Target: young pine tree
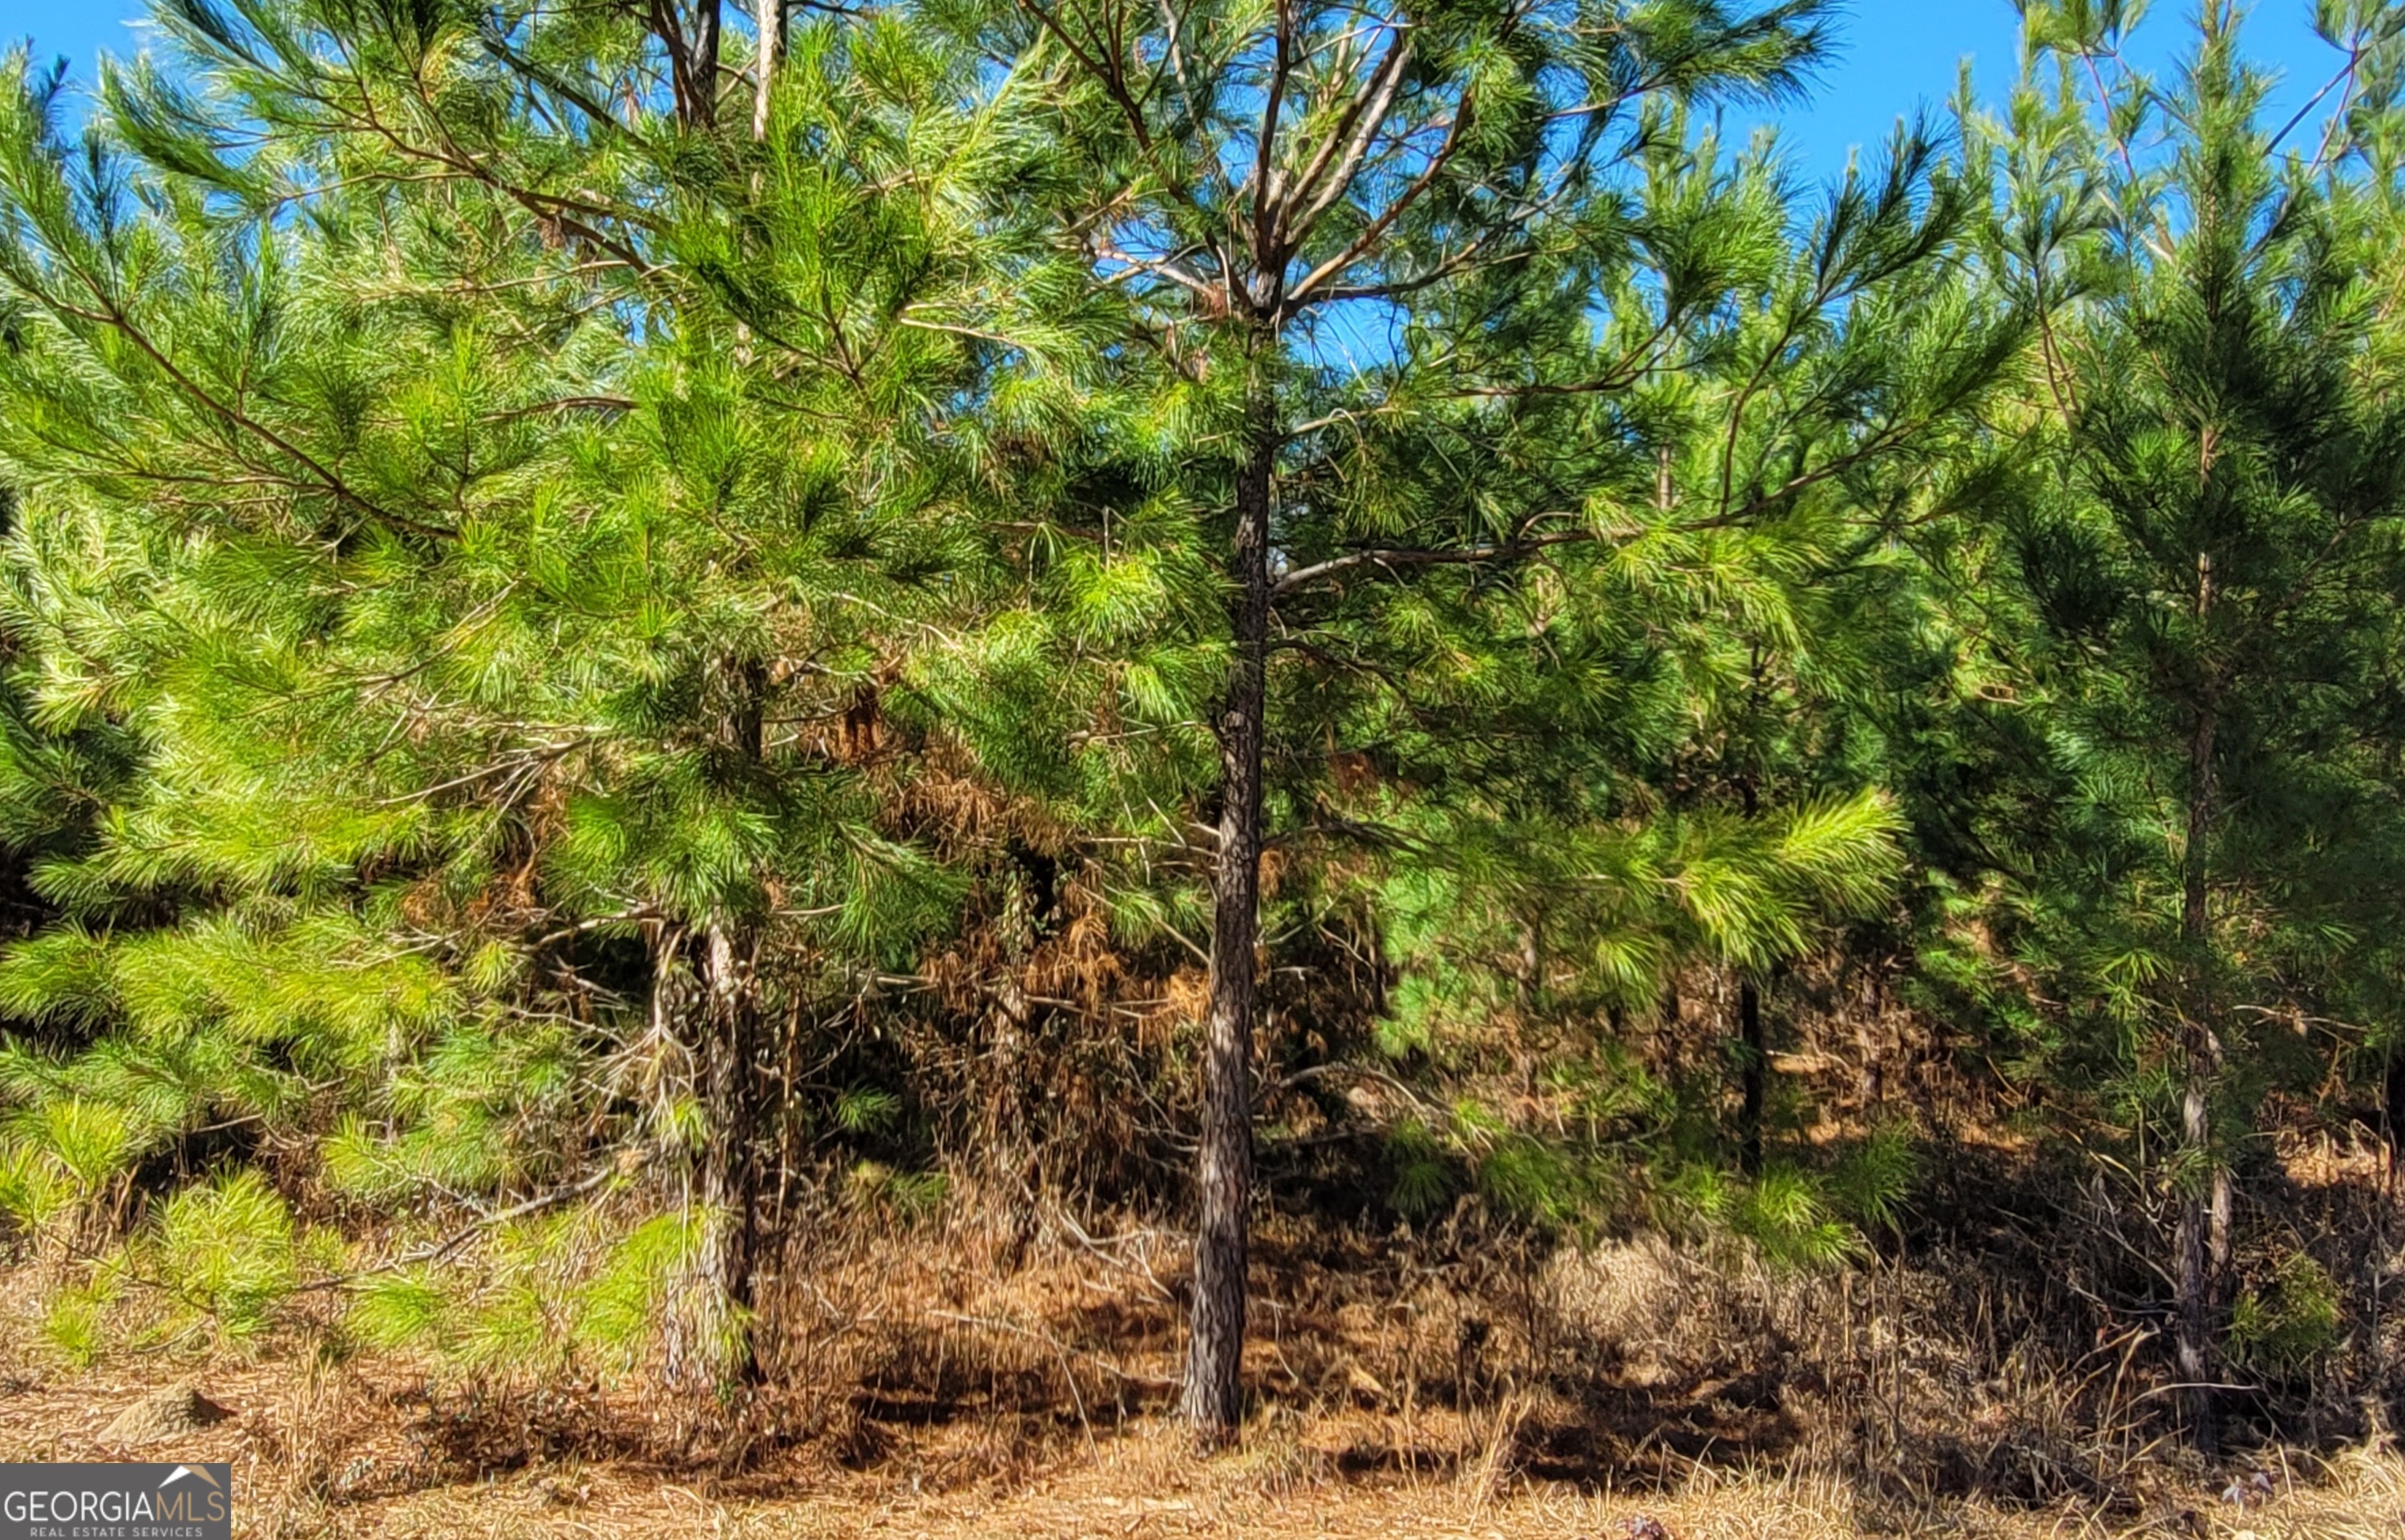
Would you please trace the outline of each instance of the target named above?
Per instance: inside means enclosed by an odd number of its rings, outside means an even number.
[[[2004,270],[2045,313],[2036,405],[2058,479],[2007,523],[2007,562],[2021,599],[2003,594],[1990,620],[2028,608],[2011,683],[2053,792],[2033,834],[1995,832],[1993,848],[2016,850],[2028,946],[2136,1083],[2139,1116],[2170,1123],[2171,1279],[2178,1366],[2194,1436],[2214,1448],[2239,1161],[2261,1091],[2306,1069],[2288,1023],[2347,1019],[2367,1000],[2399,847],[2389,777],[2398,722],[2383,671],[2392,653],[2405,520],[2405,421],[2384,381],[2375,211],[2384,200],[2354,147],[2381,115],[2354,98],[2302,138],[2263,122],[2264,78],[2243,63],[2234,10],[2208,3],[2177,81],[2162,90],[2118,65],[2119,9],[2032,13],[2036,56],[2063,64],[2054,96],[2025,87],[2002,190]],[[2376,96],[2394,64],[2366,46],[2343,72]]]
[[[1223,504],[1211,557],[1226,586],[1227,683],[1213,718],[1220,750],[1195,1263],[1183,1410],[1204,1441],[1224,1441],[1239,1424],[1251,1154],[1250,1064],[1255,1021],[1271,639],[1279,600],[1376,558],[1334,531],[1310,532],[1312,500],[1295,494],[1313,449],[1298,386],[1315,372],[1313,335],[1342,335],[1452,281],[1527,261],[1541,240],[1617,242],[1621,165],[1656,102],[1789,90],[1820,44],[1811,0],[1745,13],[1705,3],[1649,8],[1598,27],[1578,7],[1510,4],[1453,10],[1432,19],[1346,5],[1167,11],[1118,0],[1026,4],[977,25],[1050,84],[1078,195],[1060,211],[1102,277],[1127,289],[1141,311],[1135,338],[1190,389],[1202,441],[1186,456]],[[1524,526],[1484,527],[1473,516],[1373,544],[1515,556],[1550,538]]]
[[[41,877],[69,920],[15,952],[4,970],[12,1012],[53,1024],[60,1051],[21,1053],[13,1088],[38,1108],[111,1104],[125,1114],[106,1175],[230,1120],[321,1137],[328,1175],[375,1203],[481,1192],[503,1214],[602,1194],[646,1168],[682,1222],[675,1359],[709,1375],[752,1371],[748,1316],[771,1253],[775,1163],[797,1112],[772,1095],[808,999],[907,960],[958,890],[889,807],[896,746],[878,730],[877,692],[984,602],[993,507],[1009,497],[1008,462],[1070,412],[1050,363],[1090,347],[1039,306],[1081,289],[994,194],[1022,183],[1037,146],[962,61],[890,27],[803,29],[789,38],[761,120],[717,121],[715,34],[665,9],[513,17],[263,1],[161,14],[184,64],[111,72],[105,116],[79,146],[58,136],[51,93],[19,64],[0,123],[1,261],[16,339],[2,376],[7,472],[27,510],[15,544],[41,666],[29,683],[50,730],[122,725],[139,762],[93,839]]]
[[[1588,10],[1516,3],[1420,16],[1348,6],[1169,11],[1111,0],[1068,0],[994,12],[927,8],[985,37],[1049,92],[1074,197],[1058,217],[1097,276],[1133,307],[1125,367],[1159,376],[1158,452],[1200,514],[1201,555],[1221,592],[1225,679],[1210,714],[1218,764],[1194,801],[1215,827],[1194,1286],[1182,1408],[1206,1443],[1226,1439],[1240,1420],[1262,853],[1308,832],[1270,827],[1287,784],[1286,817],[1307,824],[1303,766],[1375,746],[1343,742],[1382,710],[1410,720],[1435,757],[1479,756],[1493,659],[1548,665],[1529,604],[1547,561],[1617,539],[1650,502],[1657,458],[1625,396],[1674,357],[1683,364],[1749,263],[1777,268],[1788,233],[1782,217],[1709,206],[1709,175],[1645,157],[1684,132],[1676,106],[1791,92],[1821,47],[1820,7],[1797,3],[1744,10],[1705,3]],[[1772,513],[1890,445],[1869,373],[1793,402],[1825,416],[1764,452],[1744,419],[1777,396],[1781,348],[1825,335],[1859,289],[1928,257],[1946,220],[1921,219],[1919,167],[1901,162],[1888,189],[1851,188],[1784,288],[1740,392],[1704,517],[1734,525]],[[1524,732],[1542,700],[1568,706],[1612,644],[1601,643],[1516,702]],[[1367,680],[1397,683],[1385,705],[1340,720]],[[1455,701],[1414,703],[1405,679],[1456,690]]]

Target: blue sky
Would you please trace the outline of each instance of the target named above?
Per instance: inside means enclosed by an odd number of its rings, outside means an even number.
[[[1981,95],[1990,97],[2008,84],[2014,74],[2017,17],[2010,0],[1853,0],[1841,28],[1841,56],[1824,71],[1809,105],[1779,114],[1782,132],[1807,175],[1830,177],[1841,169],[1850,148],[1881,144],[1898,118],[1923,103],[1941,106],[1952,92],[1959,60],[1970,57]],[[92,57],[98,49],[132,52],[137,35],[125,22],[143,11],[139,0],[0,0],[0,42],[33,37],[38,59],[66,54],[77,78],[89,80]],[[2336,67],[2337,58],[2306,26],[2310,0],[2257,0],[2248,30],[2251,54],[2286,78],[2272,105],[2282,116],[2310,96]],[[2157,0],[2154,18],[2139,30],[2137,54],[2149,68],[2168,62],[2186,46],[2185,0]]]
[[[1969,58],[1978,96],[1991,102],[2010,86],[2018,73],[2018,14],[2011,0],[1852,0],[1839,27],[1839,57],[1822,72],[1809,103],[1779,115],[1782,134],[1803,166],[1817,177],[1840,172],[1850,148],[1882,145],[1899,119],[1923,104],[1941,109],[1953,95],[1960,62]],[[2314,94],[2343,60],[2310,30],[2311,0],[2255,0],[2243,28],[2248,56],[2281,78],[2266,110],[2276,124]],[[2191,0],[2157,0],[2132,39],[2131,57],[2141,67],[2159,72],[2186,52],[2193,39]]]

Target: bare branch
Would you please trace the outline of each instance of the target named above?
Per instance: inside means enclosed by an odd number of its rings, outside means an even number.
[[[1367,566],[1386,567],[1475,564],[1524,556],[1550,546],[1593,542],[1604,538],[1597,531],[1582,529],[1524,536],[1488,545],[1443,550],[1374,549],[1350,553],[1287,572],[1272,586],[1273,600],[1337,573]]]
[[[1275,227],[1282,222],[1284,210],[1275,159],[1275,141],[1288,78],[1291,70],[1293,12],[1291,0],[1277,0],[1273,70],[1264,103],[1257,147],[1254,179],[1252,246],[1256,265],[1263,275],[1274,274],[1283,263]]]
[[[1296,185],[1293,197],[1313,200],[1282,237],[1287,244],[1299,247],[1327,210],[1341,197],[1364,162],[1370,145],[1389,112],[1404,74],[1410,52],[1410,33],[1398,23],[1393,42],[1363,92],[1356,96]],[[1340,141],[1344,145],[1341,157],[1336,154]]]
[[[1351,243],[1312,271],[1293,289],[1292,301],[1298,304],[1307,298],[1315,288],[1344,270],[1372,249],[1385,233],[1431,188],[1460,147],[1463,128],[1470,115],[1470,104],[1466,95],[1443,141],[1418,177],[1386,205]],[[1342,166],[1331,183],[1331,193],[1342,190],[1353,172]]]

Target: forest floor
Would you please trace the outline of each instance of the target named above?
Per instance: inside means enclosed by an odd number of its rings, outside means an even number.
[[[235,1473],[237,1533],[258,1540],[472,1536],[1150,1540],[1227,1536],[1502,1540],[2405,1540],[2405,1452],[2377,1434],[2396,1399],[2365,1363],[2405,1361],[2405,1325],[2388,1318],[2283,1414],[2244,1422],[2245,1437],[2305,1437],[2314,1448],[2251,1448],[2211,1468],[2183,1447],[2143,1361],[2144,1322],[2064,1345],[2035,1249],[1961,1223],[1939,1233],[1988,1239],[1835,1269],[1779,1270],[1653,1235],[1522,1254],[1464,1241],[1363,1242],[1276,1217],[1255,1236],[1262,1313],[1245,1363],[1261,1405],[1238,1451],[1198,1462],[1166,1410],[1179,1348],[1170,1291],[1178,1240],[1147,1229],[1020,1242],[964,1202],[948,1227],[815,1231],[807,1290],[775,1381],[737,1413],[616,1383],[508,1376],[366,1349],[327,1312],[217,1346],[131,1293],[121,1314],[77,1338],[104,1349],[91,1368],[75,1369],[43,1322],[50,1279],[37,1266],[0,1267],[0,1461],[228,1461]],[[2281,1211],[2316,1235],[2378,1238],[2390,1206],[2389,1167],[2322,1152],[2288,1161]],[[2042,1184],[2012,1188],[1990,1151],[1970,1196],[1929,1198],[1927,1212],[2059,1222],[2068,1200]],[[131,1445],[109,1434],[122,1414],[170,1387],[190,1387],[221,1414],[166,1441]],[[2384,1264],[2385,1244],[2366,1246],[2356,1270]]]
[[[1827,1540],[1864,1534],[2015,1540],[2190,1536],[2213,1540],[2354,1540],[2405,1535],[2405,1460],[2391,1452],[2261,1459],[2271,1489],[2242,1505],[2166,1470],[2140,1511],[2097,1512],[2072,1505],[2013,1508],[1878,1491],[1877,1483],[1837,1476],[1696,1465],[1688,1479],[1631,1491],[1529,1479],[1512,1469],[1508,1426],[1456,1424],[1454,1454],[1430,1456],[1441,1468],[1352,1470],[1335,1450],[1348,1434],[1304,1418],[1273,1417],[1250,1432],[1245,1450],[1197,1462],[1170,1424],[1146,1417],[977,1474],[925,1446],[895,1450],[865,1470],[773,1460],[730,1478],[652,1460],[530,1453],[480,1475],[440,1454],[446,1414],[397,1415],[393,1398],[365,1392],[356,1369],[329,1376],[274,1360],[218,1366],[195,1380],[231,1416],[156,1448],[113,1448],[102,1434],[120,1412],[179,1377],[129,1366],[0,1379],[0,1459],[229,1460],[235,1469],[239,1535],[378,1536],[740,1537],[926,1536],[935,1540],[1314,1536],[1452,1540]]]

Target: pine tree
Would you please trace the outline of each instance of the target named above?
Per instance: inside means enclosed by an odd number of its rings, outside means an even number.
[[[659,15],[489,17],[263,3],[162,14],[190,67],[110,73],[105,124],[74,148],[54,133],[52,89],[18,68],[0,137],[16,345],[5,374],[7,472],[28,510],[16,547],[44,672],[30,682],[47,728],[124,726],[139,766],[90,842],[39,879],[70,917],[0,969],[13,1014],[73,1026],[74,1053],[17,1055],[12,1087],[39,1109],[113,1106],[121,1124],[104,1175],[229,1117],[326,1133],[329,1175],[377,1202],[455,1190],[533,1194],[508,1212],[597,1194],[648,1166],[687,1208],[682,1240],[653,1255],[685,1275],[672,1358],[710,1375],[752,1372],[745,1321],[769,1246],[776,1140],[800,1111],[770,1095],[793,1045],[770,1035],[805,996],[907,963],[959,889],[887,805],[895,748],[879,725],[878,692],[981,604],[1011,456],[1074,410],[1055,366],[1090,350],[1047,296],[1080,290],[993,192],[1026,183],[1037,147],[1001,100],[977,109],[970,64],[890,27],[801,29],[767,91],[765,126],[714,122],[715,27]]]
[[[2372,972],[2355,940],[2389,928],[2375,913],[2398,847],[2387,779],[2396,722],[2384,679],[2398,575],[2400,420],[2384,385],[2370,193],[2353,136],[2366,120],[2343,102],[2316,144],[2288,145],[2260,120],[2265,82],[2243,63],[2234,11],[2214,3],[2200,10],[2195,51],[2173,88],[2159,89],[2118,64],[2119,7],[2032,12],[2033,55],[2063,65],[2052,94],[2025,85],[2001,161],[1999,272],[2046,311],[2033,446],[2060,476],[2007,510],[2000,567],[2022,586],[1995,588],[1984,624],[2012,638],[2001,656],[2044,812],[1987,827],[1988,848],[2009,853],[2023,950],[2104,1036],[2103,1052],[2135,1080],[2140,1118],[2169,1122],[2177,1362],[2194,1436],[2212,1450],[2233,1222],[2232,1167],[2251,1131],[2251,1099],[2301,1066],[2275,1021],[2347,1018]],[[2346,71],[2374,93],[2392,65],[2360,47]],[[2356,17],[2359,45],[2375,19]]]
[[[1669,392],[1680,431],[1661,459],[1657,500],[1687,509],[1670,527],[1691,530],[1696,569],[1677,646],[1699,728],[1663,777],[1669,805],[1732,808],[1749,821],[1793,802],[1826,810],[1881,793],[1892,768],[1876,699],[1917,654],[1920,600],[1906,537],[1913,529],[1978,502],[2000,469],[1979,418],[2000,396],[2027,335],[2018,307],[1993,304],[1948,259],[1968,227],[1968,192],[1924,125],[1900,129],[1879,171],[1850,170],[1811,225],[1729,310],[1738,318]],[[1737,1152],[1742,1168],[1760,1175],[1770,1077],[1763,999],[1769,967],[1795,959],[1801,940],[1790,932],[1768,943],[1742,931],[1713,939],[1708,954],[1737,973]]]
[[[1168,13],[1103,1],[988,13],[931,7],[1050,82],[1076,197],[1059,217],[1099,276],[1134,306],[1130,365],[1163,378],[1154,420],[1208,539],[1202,554],[1225,598],[1226,686],[1210,713],[1219,762],[1196,800],[1216,824],[1195,1266],[1183,1410],[1206,1443],[1227,1439],[1239,1422],[1262,850],[1324,836],[1330,766],[1362,762],[1472,788],[1521,745],[1626,742],[1600,714],[1626,691],[1609,675],[1637,659],[1603,608],[1630,565],[1710,563],[1704,530],[1777,521],[1816,488],[1835,489],[1961,407],[2009,351],[1983,323],[1948,334],[1864,298],[1936,253],[1952,216],[1928,206],[1930,150],[1916,140],[1879,178],[1850,182],[1791,264],[1786,207],[1763,167],[1733,175],[1686,162],[1682,106],[1788,92],[1821,46],[1818,7],[1474,8],[1429,21],[1349,7]],[[1728,368],[1723,422],[1666,445],[1670,390],[1639,388],[1697,364]],[[1711,443],[1707,491],[1682,486],[1677,509],[1653,509],[1662,453]],[[1841,322],[1854,304],[1903,329],[1891,345]],[[1631,804],[1601,787],[1580,816],[1623,817]],[[1828,369],[1783,383],[1799,349]],[[1465,839],[1462,829],[1425,823],[1426,844]],[[1921,370],[1900,387],[1888,370],[1906,360]]]
[[[1240,1421],[1251,1148],[1251,1091],[1271,635],[1279,600],[1381,557],[1366,546],[1311,559],[1310,499],[1290,492],[1309,451],[1296,385],[1313,372],[1311,334],[1411,302],[1436,288],[1529,260],[1540,240],[1608,240],[1618,204],[1611,170],[1644,134],[1653,100],[1787,90],[1818,45],[1813,4],[1733,15],[1709,5],[1604,21],[1573,7],[1504,6],[1448,12],[1440,23],[1348,7],[1168,12],[1106,0],[1028,5],[998,21],[1009,48],[1056,81],[1063,143],[1076,168],[1077,200],[1062,213],[1100,272],[1130,288],[1144,311],[1140,335],[1203,400],[1230,513],[1214,561],[1228,586],[1229,682],[1214,717],[1220,752],[1195,1267],[1183,1411],[1206,1443],[1226,1440]],[[1463,530],[1403,530],[1448,558],[1514,555],[1552,539],[1527,527]]]

